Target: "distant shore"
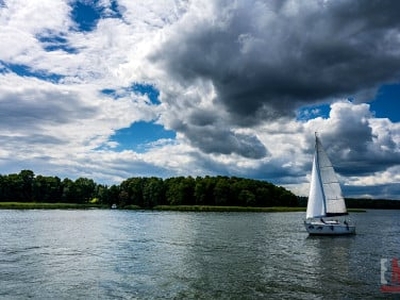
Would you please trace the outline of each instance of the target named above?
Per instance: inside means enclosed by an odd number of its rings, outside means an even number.
[[[195,205],[160,205],[152,208],[152,210],[167,211],[191,211],[214,212],[303,212],[307,209],[304,207],[252,207],[230,206],[217,206]],[[57,203],[47,203],[25,202],[0,202],[0,209],[109,209],[110,207],[104,205],[92,204]],[[136,210],[138,209],[143,209],[139,206],[132,205],[121,208],[124,209]],[[350,212],[364,212],[367,210],[363,209],[352,208],[347,210]]]
[[[104,206],[103,205],[89,204],[85,204],[63,203],[51,203],[31,202],[0,202],[0,209],[80,209],[103,208],[108,208]]]
[[[305,212],[307,207],[253,207],[231,206],[213,206],[191,205],[180,205],[176,206],[168,205],[162,205],[158,206],[154,206],[153,210],[188,211],[199,211],[222,212]],[[366,209],[359,209],[353,208],[347,210],[350,212],[366,212]]]
[[[176,205],[178,206],[170,205],[160,205],[154,207],[153,210],[174,211],[186,211],[219,212],[290,212],[305,211],[305,207],[253,207],[231,206],[218,206],[196,205]]]

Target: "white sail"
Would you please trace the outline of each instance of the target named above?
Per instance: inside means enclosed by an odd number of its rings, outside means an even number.
[[[316,145],[318,160],[319,170],[324,194],[325,198],[326,212],[327,215],[337,214],[335,215],[343,214],[347,214],[344,197],[343,197],[341,188],[332,164],[322,146],[317,136],[316,138]]]
[[[316,145],[311,178],[309,198],[307,208],[306,218],[313,218],[327,216],[347,214],[345,203],[340,186],[333,167],[317,136],[316,137]]]
[[[321,217],[326,215],[325,210],[325,203],[323,200],[323,192],[321,182],[319,176],[317,160],[316,154],[314,157],[312,170],[311,177],[310,188],[306,214],[306,218],[314,218]]]

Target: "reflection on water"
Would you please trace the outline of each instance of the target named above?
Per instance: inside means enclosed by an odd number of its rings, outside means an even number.
[[[380,293],[380,258],[399,257],[400,241],[397,237],[400,227],[399,211],[372,211],[356,214],[358,235],[345,237],[309,237],[303,227],[303,213],[213,213],[100,210],[77,211],[71,210],[29,210],[25,211],[3,210],[0,214],[2,229],[0,249],[0,298],[69,299],[166,299],[170,298],[221,299],[254,299],[279,298],[290,299],[361,298],[366,299],[387,297]]]
[[[350,261],[352,244],[355,236],[344,236],[340,237],[308,237],[306,243],[310,262],[309,267],[313,270],[312,275],[313,277],[312,284],[318,283],[317,289],[322,296],[328,291],[333,298],[340,298],[346,295],[346,289],[352,286],[351,277],[351,272]]]

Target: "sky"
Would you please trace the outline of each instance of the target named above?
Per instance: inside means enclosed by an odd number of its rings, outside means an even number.
[[[0,174],[17,173],[25,169],[32,170],[35,174],[74,179],[86,177],[106,185],[117,184],[130,177],[235,176],[268,181],[284,187],[301,196],[307,196],[314,148],[314,133],[317,132],[337,172],[345,197],[360,197],[400,199],[400,32],[400,1],[317,0],[313,1],[279,0],[262,1],[254,0],[100,0],[96,1],[52,0],[0,0]]]

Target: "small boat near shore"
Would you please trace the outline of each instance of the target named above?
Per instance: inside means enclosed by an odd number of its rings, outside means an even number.
[[[356,228],[354,223],[348,218],[348,214],[341,188],[334,169],[330,160],[325,151],[317,134],[315,134],[315,150],[311,178],[309,196],[307,205],[306,218],[304,224],[307,231],[310,235],[343,235],[354,234]]]

